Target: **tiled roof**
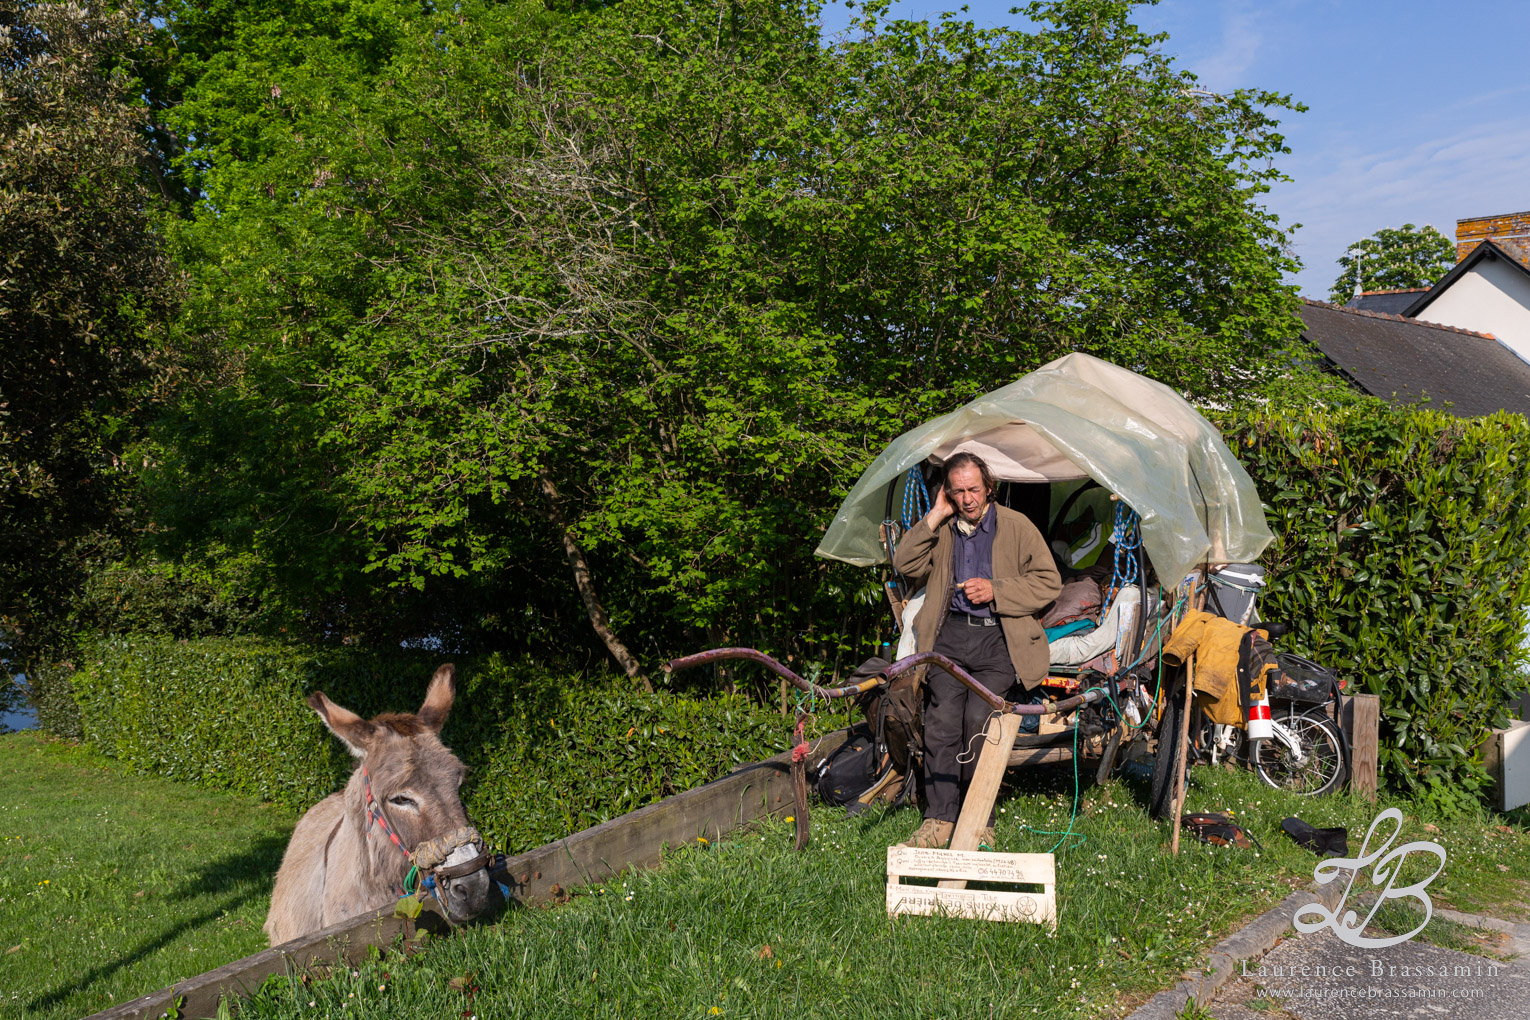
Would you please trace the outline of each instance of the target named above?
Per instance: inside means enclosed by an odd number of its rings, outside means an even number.
[[[1427,292],[1428,288],[1412,288],[1408,289],[1365,291],[1349,300],[1344,307],[1354,309],[1386,313],[1400,314],[1423,294]]]
[[[1530,365],[1490,335],[1411,319],[1398,315],[1352,309],[1308,299],[1300,311],[1305,327],[1303,335],[1319,349],[1339,371],[1365,392],[1399,403],[1414,403],[1428,396],[1431,406],[1461,416],[1485,415],[1503,409],[1530,415]]]

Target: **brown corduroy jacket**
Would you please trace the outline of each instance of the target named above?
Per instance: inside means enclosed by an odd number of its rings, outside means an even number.
[[[1049,658],[1046,636],[1036,614],[1059,595],[1062,583],[1051,552],[1037,528],[1022,514],[998,505],[993,551],[993,609],[999,621],[1016,674],[1028,691],[1037,687],[1048,672]],[[925,585],[927,597],[913,624],[917,651],[931,650],[948,612],[954,590],[952,542],[955,514],[932,532],[923,519],[906,533],[896,551],[893,567],[916,588]]]

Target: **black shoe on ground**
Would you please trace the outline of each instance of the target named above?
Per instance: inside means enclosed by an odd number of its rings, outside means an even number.
[[[1281,824],[1282,830],[1299,845],[1319,853],[1325,857],[1343,856],[1347,854],[1347,828],[1315,828],[1297,817],[1292,816],[1283,820]]]

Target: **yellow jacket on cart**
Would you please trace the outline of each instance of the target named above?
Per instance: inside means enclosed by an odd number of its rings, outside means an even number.
[[[1248,703],[1264,699],[1268,672],[1277,666],[1264,633],[1204,611],[1190,610],[1165,644],[1161,657],[1171,666],[1183,666],[1193,651],[1196,656],[1194,688],[1204,712],[1211,722],[1242,727],[1246,724]],[[1240,696],[1240,684],[1246,689],[1247,698]]]

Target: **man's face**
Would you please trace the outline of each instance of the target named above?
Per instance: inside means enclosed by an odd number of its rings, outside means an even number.
[[[951,471],[947,480],[947,495],[957,513],[963,520],[975,524],[980,520],[987,507],[988,495],[980,470],[971,465],[962,465]]]

